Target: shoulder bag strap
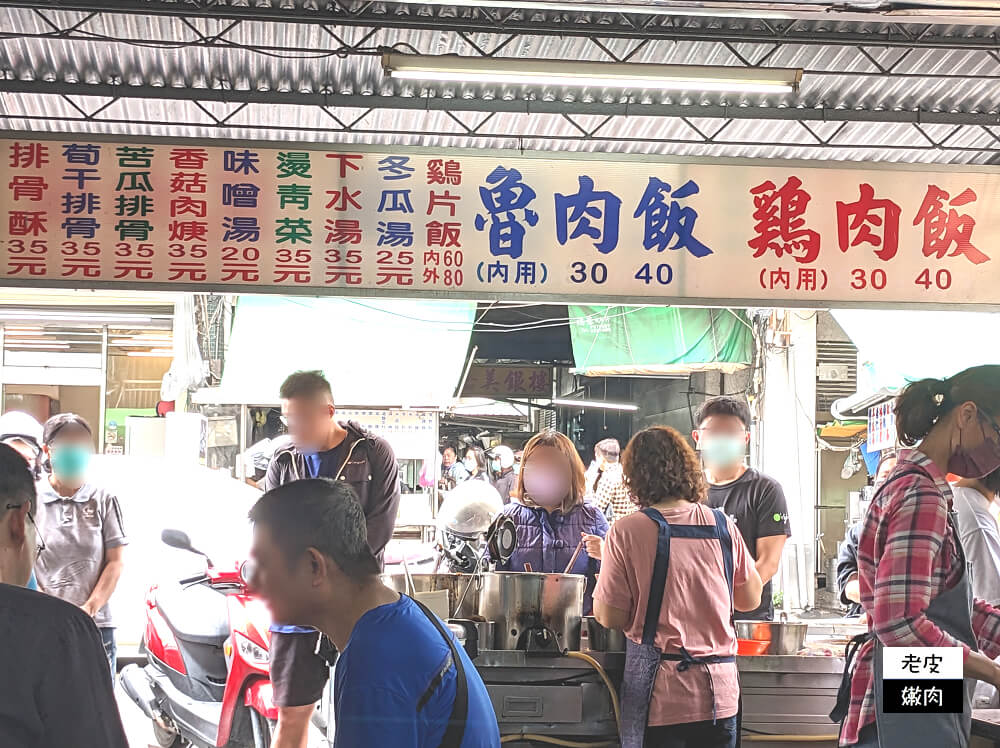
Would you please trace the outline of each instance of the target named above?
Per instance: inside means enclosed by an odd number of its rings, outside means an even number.
[[[712,510],[715,517],[716,526],[722,550],[724,568],[727,584],[729,589],[731,604],[731,610],[734,611],[733,603],[734,587],[734,563],[733,540],[729,531],[728,522],[726,515],[721,509],[713,508]]]
[[[437,616],[417,600],[412,600],[416,605],[433,624],[445,641],[451,653],[451,658],[456,670],[456,688],[453,706],[449,721],[439,748],[460,748],[464,737],[468,715],[468,686],[465,669],[451,633]]]

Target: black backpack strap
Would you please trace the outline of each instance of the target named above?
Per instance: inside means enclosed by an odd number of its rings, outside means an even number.
[[[468,684],[465,669],[451,633],[437,616],[417,600],[412,600],[416,605],[433,624],[445,641],[451,653],[451,658],[456,670],[456,688],[453,706],[449,721],[439,748],[460,748],[464,737],[468,715]]]

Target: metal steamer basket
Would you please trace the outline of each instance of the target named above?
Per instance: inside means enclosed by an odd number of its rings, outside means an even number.
[[[482,618],[495,624],[494,650],[548,651],[553,653],[579,649],[582,608],[586,581],[585,576],[553,573],[495,572],[483,574],[483,584],[479,597],[479,613]]]

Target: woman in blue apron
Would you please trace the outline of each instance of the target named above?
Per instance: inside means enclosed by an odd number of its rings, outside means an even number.
[[[735,662],[736,640],[732,609],[752,610],[759,606],[762,584],[753,561],[735,525],[720,511],[705,506],[706,486],[698,458],[680,432],[668,427],[652,427],[635,435],[624,453],[623,466],[628,489],[641,510],[617,520],[607,537],[602,556],[602,568],[594,598],[594,614],[602,625],[626,632],[626,667],[622,690],[621,736],[623,748],[730,748],[738,744],[739,681]]]
[[[1000,654],[1000,610],[978,600],[973,601],[967,564],[956,527],[947,473],[977,479],[1000,467],[1000,366],[979,366],[943,380],[928,379],[910,384],[898,398],[895,410],[899,442],[918,448],[901,451],[896,469],[876,492],[861,533],[858,556],[861,603],[868,616],[870,631],[849,644],[844,678],[832,720],[841,722],[840,745],[870,748],[963,748],[968,745],[971,727],[971,695],[975,679],[1000,684],[1000,667],[992,661]],[[964,708],[962,714],[894,713],[884,710],[882,674],[884,647],[962,647],[964,651]]]

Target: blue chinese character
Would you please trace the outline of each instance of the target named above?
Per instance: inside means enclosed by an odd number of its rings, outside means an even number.
[[[714,252],[694,237],[693,233],[698,214],[693,208],[683,206],[677,201],[700,192],[698,185],[691,179],[672,193],[671,185],[651,176],[645,191],[640,200],[633,217],[644,217],[644,236],[643,245],[646,250],[656,249],[659,253],[668,248],[675,250],[684,248],[697,258],[704,257]],[[668,245],[677,237],[672,247]],[[668,202],[667,197],[675,198]]]
[[[579,191],[572,195],[555,194],[557,241],[564,246],[569,239],[587,236],[595,240],[594,246],[600,253],[607,254],[616,248],[619,237],[619,230],[621,199],[609,191],[594,191],[594,181],[588,176],[582,175],[578,177]],[[572,234],[568,235],[569,223],[575,224]],[[599,228],[593,224],[592,220],[601,222],[603,226]]]
[[[70,193],[63,194],[63,207],[62,212],[65,214],[72,214],[93,213],[98,211],[100,207],[100,196],[94,193],[82,193],[78,194]]]
[[[412,246],[414,237],[411,223],[405,222],[383,222],[378,222],[377,231],[379,235],[377,245],[394,247],[401,246]]]
[[[416,169],[408,165],[410,160],[409,156],[387,156],[378,162],[378,171],[383,174],[384,181],[408,179]]]
[[[414,213],[410,198],[410,190],[382,190],[378,212],[391,212]]]
[[[517,263],[516,272],[515,283],[535,285],[537,276],[537,264],[533,261],[521,261]]]
[[[67,217],[61,227],[66,231],[67,238],[78,236],[89,239],[95,238],[96,232],[100,225],[94,217]]]
[[[499,280],[503,283],[507,283],[509,279],[509,266],[505,263],[498,261],[497,262],[487,265],[487,282],[491,282],[495,280]]]
[[[226,229],[223,240],[229,242],[258,242],[260,239],[261,229],[258,223],[257,217],[242,217],[238,216],[233,218],[225,217],[222,224],[223,228]]]
[[[100,155],[100,146],[92,144],[63,144],[63,154],[69,164],[81,164],[87,166],[95,166],[98,164]]]
[[[62,179],[66,181],[76,182],[76,188],[80,190],[86,189],[86,182],[100,181],[100,176],[97,175],[98,170],[91,168],[79,168],[77,169],[67,169]]]
[[[252,173],[259,173],[257,166],[260,160],[258,153],[247,150],[240,151],[230,150],[226,150],[223,154],[223,167],[224,171],[248,175]]]
[[[475,219],[476,230],[483,231],[489,221],[490,227],[489,238],[491,255],[496,256],[509,256],[515,260],[523,254],[523,244],[526,231],[521,219],[530,226],[535,226],[538,222],[538,214],[526,207],[537,197],[535,191],[523,182],[521,173],[517,170],[499,166],[487,176],[487,185],[479,188],[481,200],[489,215],[478,214]],[[520,221],[516,211],[523,211]]]
[[[256,185],[249,183],[236,183],[238,184],[224,183],[222,193],[222,205],[241,208],[257,208],[260,188]]]

